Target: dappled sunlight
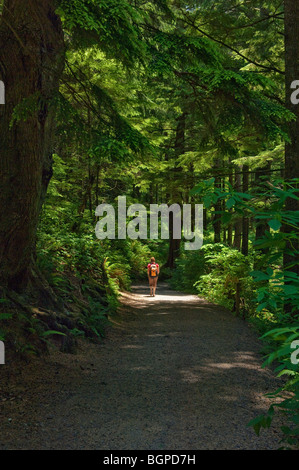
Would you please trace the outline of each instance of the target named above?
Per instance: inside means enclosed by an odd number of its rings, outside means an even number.
[[[152,334],[146,335],[151,338],[162,337],[166,337],[164,336],[166,335],[162,334],[156,333],[158,334]]]
[[[149,312],[151,313],[146,313],[145,316],[150,316],[165,315],[169,315],[172,313],[168,312]]]
[[[151,338],[160,337],[165,338],[169,338],[175,336],[180,335],[180,332],[168,332],[166,336],[165,333],[161,333],[151,334],[145,335]]]
[[[299,439],[299,326],[299,133],[299,0],[270,1],[244,0],[217,1],[141,0],[0,0],[0,450],[114,450],[96,463],[135,466],[134,450],[170,450],[273,449]],[[276,394],[284,395],[286,420],[262,430],[261,436],[256,437],[257,426],[268,427],[270,420],[258,417],[249,429],[246,423],[272,408],[276,419]],[[133,457],[119,459],[113,451],[129,451]]]
[[[52,398],[57,413],[56,426],[60,433],[72,433],[73,428],[81,431],[82,422],[87,423],[85,428],[97,445],[107,436],[105,442],[108,449],[112,438],[121,446],[123,442],[135,442],[136,436],[144,442],[149,439],[153,448],[159,448],[162,437],[170,443],[175,439],[180,444],[182,435],[188,436],[184,445],[188,446],[189,436],[198,448],[204,440],[212,443],[212,447],[220,448],[223,435],[231,448],[236,441],[245,448],[262,448],[267,439],[265,434],[257,439],[252,429],[246,427],[247,422],[269,409],[269,400],[264,394],[277,389],[278,382],[269,369],[261,367],[260,344],[256,336],[242,320],[219,308],[205,304],[199,299],[188,304],[184,295],[176,297],[184,301],[161,302],[156,297],[155,302],[146,301],[134,292],[124,294],[122,301],[125,306],[108,338],[99,345],[87,346],[95,349],[82,364],[75,357],[70,360],[64,356],[55,359],[66,365],[60,368],[56,364],[44,387],[56,383],[58,372],[60,381],[66,380],[63,393],[59,390],[59,400]],[[55,422],[47,419],[49,408],[40,406],[40,397],[33,410],[42,422]],[[271,433],[271,446],[275,447],[275,436]],[[167,296],[172,292],[167,288]],[[66,421],[71,425],[65,428]],[[42,434],[46,440],[49,435]],[[72,414],[67,410],[76,410]]]
[[[134,298],[138,301],[146,302],[152,304],[164,302],[171,303],[184,302],[188,304],[191,302],[198,302],[199,298],[198,296],[194,295],[185,294],[171,290],[166,283],[159,283],[157,289],[155,298],[149,295],[149,288],[146,284],[132,286],[133,294]],[[124,297],[128,294],[124,293],[123,295]]]
[[[152,368],[148,366],[135,366],[137,367],[133,367],[129,370],[136,371],[143,371],[141,372],[146,371],[150,371]]]
[[[182,381],[188,383],[196,383],[200,382],[201,378],[201,377],[199,373],[195,373],[190,370],[183,370],[182,372],[181,370],[182,377]]]

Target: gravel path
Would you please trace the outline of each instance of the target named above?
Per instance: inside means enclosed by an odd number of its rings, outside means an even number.
[[[248,421],[267,409],[269,404],[263,395],[277,387],[277,380],[270,371],[261,368],[260,343],[256,335],[245,322],[222,309],[196,297],[171,291],[165,284],[158,287],[156,298],[151,298],[146,286],[135,286],[132,293],[123,294],[123,307],[107,337],[100,345],[81,342],[77,356],[56,352],[43,360],[39,359],[10,377],[2,378],[0,386],[0,449],[42,449],[159,450],[240,449],[278,449],[280,432],[274,428],[263,432],[260,438],[256,437],[252,429],[245,426]],[[7,365],[4,375],[9,372]]]

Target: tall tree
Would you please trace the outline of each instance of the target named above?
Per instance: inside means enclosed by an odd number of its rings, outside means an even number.
[[[34,258],[36,231],[41,208],[52,173],[52,161],[56,100],[58,96],[60,81],[65,63],[65,54],[64,31],[71,40],[67,41],[68,49],[76,49],[83,50],[89,47],[100,47],[109,57],[113,57],[129,67],[146,58],[146,44],[138,27],[141,22],[148,21],[154,16],[152,12],[135,1],[133,6],[130,1],[66,0],[31,0],[27,2],[20,0],[4,0],[0,24],[0,78],[6,85],[6,104],[0,111],[0,211],[0,284],[15,290],[25,289],[34,277],[35,265]],[[109,109],[108,121],[113,121],[115,131],[121,141],[125,141],[131,138],[131,144],[136,146],[136,134],[130,132],[130,126],[114,112],[112,101],[100,88],[94,88],[93,103],[88,96],[83,98],[88,105],[97,108],[96,115],[103,102]],[[153,4],[164,9],[166,1],[162,0],[153,0]],[[88,197],[91,201],[91,192],[88,187]],[[80,83],[80,74],[76,73],[76,77]],[[90,171],[90,180],[94,177]]]
[[[221,201],[217,201],[214,206],[213,228],[214,230],[214,242],[216,243],[220,243],[221,239]],[[219,176],[220,167],[220,161],[218,157],[215,162],[215,171],[216,169],[215,181],[214,186],[215,184],[215,189],[221,189],[221,176]]]
[[[299,79],[299,1],[284,0],[285,16],[285,75],[286,97],[286,107],[295,115],[296,119],[289,124],[289,132],[290,142],[286,142],[285,155],[285,178],[288,182],[293,178],[299,178],[299,105],[293,104],[291,100],[291,95],[294,90],[291,87],[292,82]],[[297,231],[297,235],[288,242],[284,255],[284,266],[285,270],[292,270],[299,276],[299,235]],[[286,211],[299,211],[299,201],[289,197],[286,202]],[[294,230],[290,227],[285,225],[284,231],[289,234]]]
[[[176,166],[176,161],[180,156],[184,154],[185,150],[185,143],[186,121],[186,114],[184,111],[178,118],[177,123],[175,141],[175,160],[173,163],[174,167],[172,168],[171,175],[171,186],[170,203],[177,203],[181,205],[182,201],[182,197],[180,194],[180,192],[178,176],[181,170],[180,168]],[[181,239],[174,238],[174,219],[172,211],[169,218],[169,237],[170,235],[168,258],[165,267],[174,268],[175,260],[179,255],[180,245]]]
[[[25,2],[21,0],[5,0],[0,25],[0,75],[6,86],[6,104],[0,110],[0,275],[0,284],[16,290],[25,287],[33,276],[34,264],[33,257],[38,219],[41,207],[52,172],[51,162],[54,126],[54,99],[59,89],[59,82],[64,64],[64,40],[61,22],[55,11],[55,0],[50,0]]]
[[[239,250],[241,249],[242,231],[242,217],[238,214],[236,214],[236,219],[234,227],[234,239],[233,246]],[[241,192],[242,186],[242,180],[241,169],[239,166],[235,171],[235,189],[237,192]]]
[[[249,222],[248,215],[244,214],[242,218],[242,254],[246,256],[248,255],[248,251],[249,231]],[[247,193],[249,188],[249,168],[247,165],[243,165],[243,187],[242,189],[243,193]]]

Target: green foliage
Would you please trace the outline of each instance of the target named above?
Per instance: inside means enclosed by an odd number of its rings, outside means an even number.
[[[220,304],[231,310],[235,309],[235,299],[238,283],[240,287],[240,295],[243,300],[243,308],[248,312],[252,312],[253,305],[252,298],[254,290],[253,285],[249,277],[250,268],[252,260],[248,259],[237,250],[218,244],[204,246],[203,250],[207,267],[207,274],[204,274],[195,284],[199,295],[209,300]]]
[[[77,191],[65,179],[69,168],[68,164],[55,154],[55,172],[50,184],[39,227],[37,251],[38,255],[38,265],[56,294],[65,302],[71,312],[80,306],[82,319],[77,320],[77,326],[69,331],[76,336],[84,336],[87,328],[93,332],[96,337],[102,337],[108,322],[108,317],[114,313],[118,307],[118,299],[120,290],[129,290],[132,279],[144,276],[145,269],[150,253],[149,247],[142,245],[139,240],[101,241],[95,238],[94,230],[96,222],[86,214],[82,216],[74,214],[74,199],[69,200],[64,197],[66,192]]]
[[[205,256],[202,248],[194,253],[187,252],[183,252],[179,258],[176,263],[176,268],[171,277],[170,282],[171,286],[176,289],[185,291],[189,293],[196,293],[196,289],[194,286],[195,280],[200,278],[207,270]]]
[[[279,271],[274,272],[272,268],[267,268],[266,272],[262,271],[253,271],[251,274],[256,282],[263,281],[268,281],[266,285],[258,289],[257,301],[259,304],[257,310],[259,312],[265,309],[283,312],[283,307],[285,303],[292,304],[293,308],[293,312],[297,313],[299,308],[299,278],[295,273],[288,271],[281,272]]]
[[[278,406],[290,415],[293,427],[283,429],[291,445],[298,434],[298,370],[290,364],[290,343],[298,334],[298,328],[292,325],[298,320],[299,302],[299,278],[295,271],[299,253],[290,249],[298,238],[299,212],[285,210],[286,201],[298,202],[298,180],[288,181],[273,178],[273,174],[284,168],[284,142],[290,142],[288,128],[295,116],[284,107],[283,5],[281,1],[205,0],[179,1],[157,0],[57,0],[57,12],[62,21],[66,47],[65,68],[58,93],[50,103],[56,110],[56,131],[53,160],[54,174],[49,185],[37,234],[37,260],[39,268],[70,317],[76,316],[77,322],[70,330],[75,338],[92,331],[95,337],[102,337],[109,318],[117,309],[120,290],[129,290],[132,281],[146,278],[146,265],[151,254],[162,264],[168,259],[168,243],[164,241],[96,240],[94,232],[96,206],[104,202],[114,204],[118,195],[126,195],[129,203],[204,203],[207,217],[203,248],[195,253],[181,250],[175,269],[162,269],[162,276],[171,277],[170,282],[175,288],[195,293],[234,311],[239,296],[241,311],[262,331],[272,329],[264,338],[270,355],[267,362],[281,361],[279,373],[291,378],[280,392],[290,391],[293,395]],[[245,256],[228,241],[213,244],[213,232],[219,219],[222,230],[233,231],[240,221],[250,221],[249,255]],[[16,321],[26,333],[28,342],[17,342],[20,351],[37,352],[36,337],[46,342],[52,334],[65,334],[48,330],[33,316],[22,314]],[[20,100],[11,117],[11,127],[27,119],[43,105],[43,97],[36,94]],[[275,408],[272,404],[268,414],[252,422],[256,431],[270,426]],[[4,298],[1,302],[0,323],[9,329],[13,317]],[[248,166],[250,191],[239,189],[242,170],[243,165]],[[272,166],[271,178],[260,178],[259,174],[270,162]],[[292,255],[291,265],[282,267],[285,253]],[[259,227],[263,228],[261,237],[255,236]],[[284,311],[286,304],[291,308],[288,314]],[[6,334],[1,329],[0,340]]]
[[[239,283],[243,313],[253,313],[257,304],[252,300],[255,294],[255,287],[253,281],[249,275],[253,260],[242,255],[238,250],[231,248],[219,243],[214,244],[206,244],[198,251],[194,253],[186,252],[182,254],[176,264],[176,269],[171,278],[171,285],[176,288],[192,293],[198,293],[199,296],[232,310],[235,308],[235,300],[237,285]]]
[[[0,326],[2,322],[3,328],[4,329],[0,329],[0,341],[4,341],[5,339],[6,333],[5,331],[7,327],[7,320],[11,320],[12,318],[12,314],[10,313],[5,313],[1,311],[0,314]],[[6,305],[8,303],[7,299],[0,299],[0,304]]]
[[[225,211],[222,211],[222,221],[227,224],[231,222],[233,215],[230,211],[233,207],[235,213],[249,214],[257,222],[267,223],[268,228],[262,237],[253,243],[253,254],[245,259],[239,252],[234,260],[230,248],[209,256],[206,262],[212,265],[213,269],[210,273],[202,275],[196,284],[202,296],[232,308],[232,301],[228,303],[223,302],[223,298],[227,297],[225,277],[248,285],[248,278],[250,274],[252,288],[249,296],[253,301],[254,324],[269,330],[261,337],[265,342],[268,355],[264,365],[270,365],[275,361],[280,363],[277,369],[279,377],[286,376],[287,380],[283,386],[269,396],[275,400],[269,409],[267,414],[259,416],[249,423],[259,436],[261,428],[270,428],[276,409],[284,411],[290,420],[290,425],[282,427],[285,444],[298,447],[299,425],[299,373],[298,364],[291,361],[293,341],[298,341],[299,335],[298,319],[299,305],[299,275],[292,269],[298,265],[298,254],[295,250],[289,251],[293,259],[288,269],[281,270],[282,253],[289,250],[288,244],[298,238],[299,211],[285,211],[285,204],[288,199],[298,201],[298,178],[286,183],[282,180],[264,183],[247,194],[237,192],[229,185],[228,192],[214,187],[215,179],[198,184],[192,194],[201,194],[208,206],[220,200],[225,202]],[[285,313],[284,308],[287,303],[290,313]],[[253,262],[259,269],[250,270]],[[273,328],[275,323],[284,327]]]
[[[105,328],[109,323],[108,319],[108,315],[112,310],[111,306],[116,307],[112,304],[109,298],[108,296],[108,306],[103,306],[101,302],[98,302],[93,299],[89,297],[88,299],[89,303],[89,308],[86,313],[85,316],[86,323],[95,334],[98,337],[103,337],[105,332]]]
[[[278,389],[274,392],[268,395],[268,396],[276,401],[270,406],[268,411],[265,415],[261,415],[250,421],[247,425],[253,427],[258,436],[262,428],[269,428],[275,415],[275,409],[281,411],[287,416],[289,424],[281,427],[284,437],[282,441],[284,448],[298,448],[299,444],[299,369],[297,357],[293,342],[297,342],[297,350],[299,343],[299,326],[293,327],[276,328],[266,333],[263,338],[278,344],[268,356],[264,366],[274,363],[274,361],[280,365],[274,370],[278,373],[278,377],[285,377],[287,378],[283,386]]]
[[[142,58],[144,46],[141,40],[140,35],[136,26],[140,21],[142,17],[137,9],[130,5],[129,1],[121,0],[122,1],[110,0],[101,1],[93,0],[74,0],[68,1],[61,0],[59,5],[58,12],[63,22],[64,28],[68,31],[72,33],[74,42],[80,47],[85,44],[89,46],[94,45],[100,42],[101,47],[109,54],[122,60],[127,64],[131,64],[133,60]]]

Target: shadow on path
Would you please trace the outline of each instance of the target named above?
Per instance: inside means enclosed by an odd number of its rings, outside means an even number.
[[[277,381],[269,370],[261,368],[262,359],[259,353],[261,345],[255,333],[241,319],[235,318],[232,314],[197,297],[172,291],[166,284],[159,284],[156,297],[152,298],[146,285],[133,286],[132,292],[122,294],[122,312],[114,321],[115,325],[101,345],[81,343],[80,353],[76,356],[55,353],[30,377],[25,378],[16,390],[23,397],[13,406],[7,405],[1,424],[2,435],[0,449],[23,449],[184,450],[213,449],[275,449],[279,447],[279,434],[275,426],[258,437],[246,425],[248,421],[267,409],[269,404],[264,394],[277,388]],[[8,412],[12,418],[8,424]]]

